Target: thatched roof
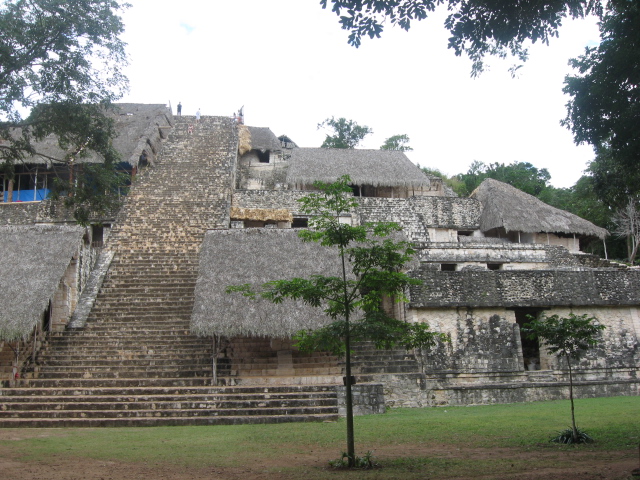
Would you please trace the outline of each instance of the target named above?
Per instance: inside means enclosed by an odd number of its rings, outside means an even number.
[[[147,151],[148,158],[152,160],[159,151],[161,139],[165,137],[173,124],[172,116],[169,108],[162,104],[114,104],[114,111],[109,111],[108,115],[114,118],[118,135],[114,140],[114,147],[120,154],[123,161],[135,167],[143,150]],[[38,152],[54,158],[63,159],[65,152],[58,147],[57,137],[50,135],[40,142],[36,142],[35,147]],[[26,163],[39,164],[51,163],[45,157],[35,156],[25,160]],[[95,154],[79,160],[83,163],[99,163],[103,160]]]
[[[258,286],[268,281],[301,277],[308,277],[313,274],[340,276],[340,271],[337,252],[313,242],[302,242],[297,235],[297,231],[289,229],[239,229],[210,231],[206,234],[200,253],[199,277],[195,288],[195,301],[191,323],[192,331],[201,336],[219,335],[230,336],[265,336],[287,338],[301,329],[316,328],[330,321],[320,308],[312,308],[302,303],[288,300],[280,304],[274,304],[263,299],[252,300],[237,293],[226,294],[226,286],[248,284]]]
[[[41,318],[56,290],[73,256],[81,244],[84,230],[77,226],[8,226],[0,227],[0,307],[0,340],[12,341],[29,335]]]
[[[608,235],[607,230],[596,225],[575,215],[548,205],[533,196],[505,183],[492,179],[485,179],[482,183],[470,196],[482,202],[483,208],[479,222],[481,231],[487,231],[496,228],[504,228],[507,232],[516,231],[531,233],[552,233],[575,234],[596,237],[603,239]]]
[[[283,147],[289,149],[294,148],[298,148],[298,146],[289,136],[285,135],[282,135],[277,137]]]
[[[250,151],[251,151],[251,135],[247,126],[238,123],[237,129],[238,127],[238,151],[241,156]]]
[[[392,187],[408,187],[416,188],[429,186],[429,178],[400,151],[351,149],[305,148],[292,149],[287,181],[291,185],[309,185],[316,181],[333,182],[343,175],[350,175],[353,184]]]
[[[251,136],[251,149],[266,151],[268,150],[275,151],[283,150],[281,143],[272,131],[267,127],[256,127],[248,126],[247,128]]]

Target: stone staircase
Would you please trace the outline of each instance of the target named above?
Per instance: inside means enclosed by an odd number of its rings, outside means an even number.
[[[307,385],[330,384],[336,385],[342,382],[343,369],[339,364],[339,358],[326,352],[303,353],[293,348],[291,340],[280,340],[265,338],[246,338],[241,337],[231,339],[227,350],[227,363],[218,362],[218,372],[222,377],[222,381],[229,384],[248,385],[272,384]]]
[[[407,350],[401,347],[388,350],[376,349],[375,345],[371,342],[360,342],[353,345],[351,358],[352,364],[352,372],[357,378],[359,382],[379,382],[384,375],[418,375],[422,372],[420,366],[414,354],[407,352]]]
[[[180,117],[154,166],[145,170],[138,175],[106,246],[115,254],[85,324],[49,336],[31,368],[14,388],[1,389],[0,427],[197,425],[322,420],[337,418],[336,387],[315,385],[254,385],[230,387],[211,386],[212,341],[191,335],[189,328],[198,264],[198,251],[206,229],[228,228],[237,146],[237,132],[232,120],[222,117],[206,117],[196,124],[194,117]],[[263,367],[243,373],[263,375],[270,372]]]

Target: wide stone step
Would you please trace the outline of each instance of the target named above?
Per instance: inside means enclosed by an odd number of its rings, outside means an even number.
[[[168,356],[176,356],[183,353],[198,354],[210,353],[212,349],[208,343],[200,343],[195,340],[189,342],[185,341],[177,342],[168,341],[164,343],[160,342],[155,344],[141,345],[133,340],[120,342],[106,337],[101,341],[95,340],[84,342],[68,342],[63,344],[59,349],[57,345],[49,345],[46,350],[42,352],[42,355],[74,355],[74,352],[83,357],[87,355],[95,355],[104,349],[123,355],[164,354]]]
[[[94,306],[95,315],[106,312],[112,312],[116,316],[122,313],[134,314],[141,313],[149,314],[155,311],[159,313],[179,313],[191,309],[193,305],[193,301],[191,300],[183,301],[176,300],[174,301],[165,301],[163,307],[161,302],[150,302],[147,304],[140,302],[133,303],[107,304],[102,303],[98,306]]]
[[[337,421],[338,414],[333,414],[275,415],[257,415],[188,417],[146,417],[124,418],[100,418],[92,419],[84,418],[62,419],[51,418],[25,419],[18,418],[12,419],[1,419],[0,428],[38,428],[115,427],[173,426],[233,425],[250,424],[262,424],[304,422],[320,422]]]
[[[132,345],[128,346],[116,345],[95,344],[93,345],[67,346],[64,348],[55,348],[49,347],[36,355],[37,360],[58,359],[62,360],[75,358],[80,359],[100,358],[104,359],[115,358],[134,358],[157,357],[159,356],[171,358],[209,356],[213,349],[209,344],[177,345],[140,346]]]
[[[42,378],[48,380],[54,380],[58,379],[63,380],[92,379],[133,379],[148,378],[152,379],[183,378],[201,377],[210,376],[211,373],[210,368],[203,366],[199,368],[187,368],[153,367],[145,368],[121,367],[117,369],[99,369],[97,366],[90,369],[78,370],[66,369],[66,371],[51,370],[47,368],[43,368],[38,372],[34,373],[34,379]]]
[[[96,346],[82,343],[78,344],[70,343],[48,345],[45,350],[42,350],[38,356],[64,357],[77,355],[83,357],[87,355],[92,356],[98,355],[106,358],[111,356],[132,355],[148,355],[159,354],[173,356],[179,356],[185,353],[194,354],[209,354],[212,350],[212,346],[210,342],[204,342],[192,338],[190,342],[185,341],[179,343],[173,342],[163,345],[141,345],[133,340],[131,344],[125,345],[115,342],[111,345],[107,344],[106,341],[99,343],[100,349],[96,351]]]
[[[226,411],[244,409],[303,408],[318,407],[336,408],[336,396],[325,395],[321,396],[317,395],[307,396],[296,395],[289,398],[228,398],[215,396],[199,396],[187,397],[183,396],[149,397],[140,396],[136,397],[127,396],[107,397],[64,397],[60,396],[52,397],[36,397],[35,402],[33,397],[10,397],[3,405],[0,416],[9,417],[15,417],[16,413],[28,415],[37,415],[37,412],[48,411],[56,412],[67,411],[71,413],[79,411],[113,411],[118,412],[125,410],[133,412],[143,410],[187,410]]]
[[[207,406],[204,402],[201,407],[191,408],[183,408],[178,405],[167,404],[165,408],[159,405],[155,408],[145,409],[116,409],[54,410],[24,410],[18,411],[0,410],[0,419],[9,418],[19,418],[23,419],[40,418],[45,414],[47,418],[97,418],[102,419],[140,417],[164,417],[231,416],[301,415],[328,414],[336,413],[335,406],[317,406],[313,405],[305,406],[268,406],[252,408],[248,407],[236,408],[232,406],[226,407]]]
[[[204,380],[199,378],[199,384],[186,385],[173,385],[174,382],[162,381],[155,385],[135,386],[100,386],[92,385],[81,387],[76,386],[70,387],[17,387],[0,389],[0,397],[13,396],[33,397],[44,396],[100,396],[119,395],[123,396],[164,395],[178,396],[183,395],[221,395],[227,398],[257,398],[267,395],[274,398],[287,398],[292,395],[326,394],[335,395],[335,386],[331,384],[299,385],[238,386],[210,386],[210,379]],[[181,384],[183,379],[179,379]]]
[[[187,322],[190,320],[191,312],[187,312],[179,314],[171,313],[164,314],[156,312],[150,312],[146,314],[129,314],[121,313],[116,317],[110,318],[108,312],[103,312],[98,315],[89,315],[88,320],[89,322],[96,321],[104,321],[125,322],[141,320],[142,321],[154,321],[155,318],[159,321],[165,321],[173,319],[177,322],[181,322],[182,321]]]
[[[112,326],[115,328],[123,328],[128,326],[145,328],[147,327],[151,329],[171,327],[190,328],[190,322],[187,315],[178,317],[174,316],[140,317],[127,318],[126,316],[122,316],[111,319],[102,316],[98,319],[92,320],[83,328],[77,329],[74,331],[85,331],[94,327],[99,328]]]
[[[125,323],[119,324],[115,322],[111,324],[105,323],[101,324],[91,324],[81,330],[77,330],[77,338],[82,337],[90,337],[111,336],[116,337],[128,335],[142,335],[146,338],[150,338],[165,335],[171,335],[190,336],[195,337],[195,335],[191,334],[189,326],[153,325],[135,325],[135,323]]]
[[[369,367],[362,366],[357,368],[357,372],[361,374],[365,374],[402,373],[413,373],[418,372],[421,368],[417,365],[399,366],[395,366],[391,366]]]
[[[133,285],[125,289],[119,287],[107,286],[103,285],[98,298],[106,300],[122,298],[122,294],[133,297],[143,298],[149,296],[155,296],[161,298],[168,294],[173,296],[177,295],[181,297],[184,295],[193,296],[193,288],[189,285],[168,285],[164,284],[155,286],[143,285]]]
[[[86,342],[92,342],[96,344],[129,345],[138,345],[140,349],[146,346],[151,346],[178,343],[182,344],[187,343],[196,344],[203,341],[196,336],[187,333],[180,335],[162,330],[156,332],[150,331],[146,331],[143,339],[139,338],[133,338],[139,333],[132,330],[125,330],[121,331],[115,330],[109,334],[106,332],[97,331],[95,332],[82,330],[77,332],[75,336],[59,337],[52,341],[49,345],[67,345],[71,343],[82,344]]]
[[[171,366],[175,367],[182,366],[188,366],[210,364],[212,360],[211,356],[203,354],[198,356],[180,357],[165,355],[147,355],[130,358],[125,357],[121,358],[108,359],[103,356],[97,356],[93,356],[57,358],[57,359],[49,357],[40,359],[36,365],[42,372],[45,368],[49,371],[54,368],[65,369],[72,371],[77,368],[84,368],[89,369],[94,367],[105,368],[134,367]]]
[[[211,383],[210,372],[200,372],[202,376],[182,377],[167,377],[113,378],[36,378],[19,379],[18,385],[24,387],[45,388],[81,388],[114,387],[120,388],[129,387],[148,387],[172,385],[176,387],[203,386]]]

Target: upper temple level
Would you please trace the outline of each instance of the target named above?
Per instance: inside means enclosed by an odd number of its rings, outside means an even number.
[[[355,223],[390,221],[399,223],[408,239],[420,247],[420,259],[445,271],[481,266],[490,270],[513,269],[539,269],[553,267],[579,267],[580,263],[571,254],[579,253],[588,242],[606,237],[606,231],[572,214],[549,206],[534,197],[503,183],[488,178],[469,198],[460,198],[446,189],[440,179],[427,176],[400,151],[345,149],[300,148],[287,136],[278,137],[268,128],[247,126],[230,121],[227,128],[236,129],[238,141],[229,208],[230,228],[270,227],[275,228],[298,228],[307,226],[307,218],[299,209],[298,199],[311,189],[315,181],[330,182],[343,175],[349,175],[354,196],[358,197],[360,206],[348,220]],[[123,168],[135,176],[142,167],[152,168],[165,140],[174,128],[175,122],[170,110],[162,105],[122,104],[113,113],[120,134],[114,143],[121,155]],[[43,201],[48,191],[47,186],[53,175],[65,178],[61,168],[35,157],[18,167],[14,178],[3,177],[3,202],[0,207],[0,224],[26,224],[69,220],[55,217],[56,210]],[[52,158],[56,153],[53,139],[48,139],[44,145]]]

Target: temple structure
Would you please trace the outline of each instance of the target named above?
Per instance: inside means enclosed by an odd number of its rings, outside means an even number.
[[[303,355],[290,341],[296,331],[324,324],[329,320],[317,309],[292,302],[275,305],[225,293],[226,286],[333,272],[337,267],[334,251],[298,240],[297,232],[309,224],[297,201],[312,190],[314,180],[331,181],[348,174],[359,206],[340,220],[354,225],[379,221],[396,221],[418,253],[409,273],[423,282],[408,292],[409,302],[393,306],[393,314],[408,322],[423,322],[452,339],[428,351],[376,350],[369,344],[356,345],[354,356],[360,412],[380,412],[387,406],[461,405],[565,398],[568,385],[567,368],[540,345],[522,336],[520,328],[532,315],[586,313],[605,326],[598,347],[589,351],[576,370],[578,396],[639,395],[640,271],[583,253],[586,242],[603,240],[608,232],[572,214],[554,208],[506,184],[488,179],[468,198],[458,198],[439,179],[427,176],[398,151],[301,148],[285,134],[278,138],[269,128],[244,126],[232,117],[174,117],[164,105],[128,105],[116,111],[121,136],[116,144],[134,180],[121,209],[85,228],[73,225],[65,208],[48,200],[42,175],[53,168],[35,158],[25,164],[18,184],[4,180],[4,203],[0,203],[0,257],[5,267],[0,274],[0,375],[6,410],[0,413],[0,424],[64,425],[177,424],[252,421],[279,421],[329,418],[337,414],[343,371],[342,360],[324,352]],[[54,412],[25,407],[24,398],[43,395],[47,387],[61,389],[54,395],[71,398]],[[251,395],[269,407],[248,409],[220,400],[224,394]],[[162,393],[167,397],[152,404],[143,398]]]

